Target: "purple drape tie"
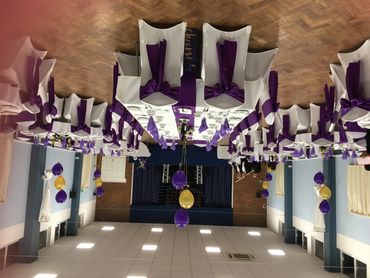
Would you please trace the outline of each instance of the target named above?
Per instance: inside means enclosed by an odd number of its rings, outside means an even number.
[[[339,137],[339,143],[347,143],[348,141],[346,133],[344,129],[343,123],[341,119],[338,120]]]
[[[286,139],[286,140],[293,141],[295,140],[295,135],[291,135],[289,132],[290,122],[290,116],[288,115],[283,115],[282,133],[283,134],[279,134],[278,139],[279,143],[280,142]]]
[[[27,111],[23,111],[21,112],[15,116],[15,122],[24,122],[35,121],[36,119],[36,118],[35,114],[33,114]]]
[[[72,130],[73,132],[78,131],[84,131],[89,134],[90,132],[90,127],[88,127],[85,123],[86,112],[87,104],[87,100],[83,99],[81,99],[80,104],[77,108],[78,116],[78,125],[77,127],[73,127],[72,125]]]
[[[269,75],[269,94],[270,98],[265,101],[262,106],[262,110],[264,114],[265,117],[271,113],[273,112],[275,113],[278,111],[279,107],[279,103],[277,102],[278,86],[278,75],[277,71],[271,71]]]
[[[118,63],[116,63],[113,68],[113,94],[111,111],[115,113],[122,117],[125,117],[128,112],[126,108],[122,105],[123,104],[116,99],[116,98],[118,82],[119,72],[119,68]]]
[[[273,124],[268,126],[268,132],[266,134],[267,146],[269,146],[271,144],[275,144],[275,125]]]
[[[331,123],[335,123],[336,121],[336,116],[334,116],[334,111],[335,93],[335,87],[333,86],[328,87],[328,86],[326,83],[324,88],[325,96],[325,119],[326,121],[330,121]]]
[[[54,77],[50,77],[50,79],[48,83],[48,102],[44,103],[43,106],[43,113],[44,117],[48,116],[49,115],[55,116],[57,113],[57,109],[54,104],[55,100]]]
[[[359,90],[360,86],[359,82],[360,78],[360,61],[356,62],[349,63],[347,70],[346,75],[346,85],[348,97],[348,100],[342,97],[340,101],[341,105],[341,114],[342,116],[349,112],[353,107],[358,107],[365,110],[370,111],[370,98],[365,100],[360,99],[360,92]]]
[[[229,138],[228,149],[229,150],[227,150],[229,154],[232,154],[236,152],[236,147],[232,142],[231,138]]]
[[[326,105],[321,105],[320,108],[320,112],[319,121],[317,122],[318,126],[318,130],[317,134],[313,135],[312,136],[312,141],[315,141],[322,138],[331,141],[332,143],[334,139],[334,135],[330,134],[331,133],[326,130],[326,125],[327,121],[326,119],[327,113],[326,115],[327,110],[325,109],[327,109]]]
[[[106,110],[105,119],[105,120],[103,132],[103,135],[108,137],[111,136],[111,132],[112,118],[112,108],[109,104]]]
[[[219,96],[223,94],[226,94],[230,96],[243,103],[244,103],[244,89],[240,89],[236,83],[232,82],[234,73],[234,69],[236,57],[237,47],[237,42],[233,41],[225,40],[223,45],[219,43],[216,44],[218,57],[219,69],[220,77],[219,75],[220,83],[216,83],[213,87],[205,86],[205,99],[207,99]]]
[[[118,135],[117,133],[114,129],[110,129],[109,131],[109,135],[111,138],[111,140],[103,139],[103,142],[106,143],[110,143],[115,145],[119,147],[121,146],[120,141],[122,138],[123,129],[124,123],[124,119],[125,118],[121,117],[118,123]]]
[[[31,105],[36,105],[41,108],[42,107],[41,98],[38,94],[39,82],[39,69],[42,62],[43,61],[39,58],[36,59],[32,57],[28,57],[27,62],[27,74],[26,81],[28,93],[28,101],[29,101]]]
[[[250,145],[251,141],[251,136],[249,135],[245,135],[245,146],[243,148],[243,152],[247,151],[249,152],[253,152],[254,148],[253,149]]]
[[[204,116],[201,121],[201,124],[198,130],[199,132],[200,133],[201,133],[207,130],[208,128],[207,121],[206,123],[206,119]]]
[[[149,63],[152,77],[144,86],[140,86],[140,99],[143,99],[156,92],[160,92],[169,97],[177,101],[179,97],[179,87],[171,87],[167,81],[164,81],[164,73],[166,50],[166,39],[156,44],[151,45],[147,44],[146,46],[148,58]]]
[[[363,128],[360,127],[357,122],[347,122],[343,125],[345,125],[347,129],[347,131],[354,132],[366,133],[367,131],[367,129]]]

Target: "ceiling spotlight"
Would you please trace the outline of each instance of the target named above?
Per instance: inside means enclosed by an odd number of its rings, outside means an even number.
[[[55,278],[59,275],[55,274],[45,274],[41,273],[36,275],[32,278]]]
[[[208,246],[206,247],[205,248],[206,252],[209,253],[220,253],[221,251],[222,250],[218,247],[214,247]]]
[[[79,249],[90,249],[96,245],[93,243],[81,243],[79,244],[78,244],[76,248]]]
[[[283,250],[277,249],[268,249],[268,251],[271,255],[276,256],[285,256],[285,252]]]
[[[116,228],[113,226],[103,226],[101,230],[104,231],[112,231]]]
[[[261,233],[257,231],[248,231],[248,233],[250,236],[254,236],[255,237],[261,236]]]
[[[145,251],[156,251],[157,247],[157,245],[154,245],[146,244],[142,246],[142,250]]]
[[[209,229],[200,229],[200,233],[203,234],[212,234],[212,231]]]
[[[159,227],[153,227],[152,229],[151,227],[151,232],[155,232],[159,233],[163,231],[163,228]]]

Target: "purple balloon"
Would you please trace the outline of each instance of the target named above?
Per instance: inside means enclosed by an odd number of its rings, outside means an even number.
[[[61,163],[59,163],[59,162],[55,164],[52,168],[52,173],[56,176],[57,176],[61,175],[63,171],[63,167]]]
[[[267,173],[265,177],[266,182],[267,181],[271,181],[272,180],[272,176],[271,173]]]
[[[172,178],[172,183],[173,187],[179,190],[180,190],[186,186],[187,182],[187,177],[184,171],[180,170],[176,171]]]
[[[55,199],[57,203],[63,203],[65,202],[67,198],[67,193],[63,190],[61,190],[56,194]]]
[[[321,172],[317,172],[314,177],[314,182],[317,184],[323,184],[325,181],[325,177],[323,173]]]
[[[96,196],[99,197],[103,196],[104,195],[104,191],[102,187],[103,186],[101,186],[97,188],[96,191]]]
[[[269,195],[269,191],[267,189],[263,189],[261,193],[262,197],[267,198]]]
[[[188,212],[183,209],[181,209],[177,211],[174,217],[174,222],[176,226],[180,229],[184,229],[189,223],[189,217]]]
[[[327,200],[323,200],[320,204],[319,207],[320,211],[324,214],[325,214],[329,213],[331,208],[329,202]]]
[[[98,169],[96,169],[94,173],[94,178],[96,179],[101,177],[101,171]]]

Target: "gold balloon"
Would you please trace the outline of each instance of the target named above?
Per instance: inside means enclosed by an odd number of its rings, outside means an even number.
[[[65,179],[61,176],[59,176],[55,179],[54,184],[55,188],[58,190],[62,190],[65,186]]]
[[[194,202],[194,197],[191,191],[187,189],[184,189],[180,194],[179,199],[179,203],[181,207],[185,209],[189,209],[193,206]]]
[[[262,188],[264,189],[268,189],[269,187],[269,182],[265,181],[262,183]]]
[[[103,182],[101,178],[97,178],[95,181],[96,188],[97,187],[98,187],[102,186]]]
[[[331,191],[330,188],[324,185],[324,186],[321,187],[319,193],[319,194],[322,198],[326,200],[330,199],[331,195]]]

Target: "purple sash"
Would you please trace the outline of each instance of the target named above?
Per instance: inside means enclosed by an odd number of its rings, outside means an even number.
[[[326,125],[327,121],[326,116],[328,116],[327,111],[327,106],[325,105],[321,105],[320,108],[320,112],[319,121],[317,122],[318,126],[318,130],[317,134],[313,135],[312,136],[312,141],[315,141],[322,138],[331,141],[332,143],[334,139],[334,135],[333,135],[329,132],[326,129]],[[329,121],[331,119],[331,115],[330,117]]]
[[[166,40],[158,42],[160,44],[146,45],[147,53],[152,77],[144,86],[140,86],[140,98],[141,100],[156,92],[160,92],[169,97],[177,101],[179,97],[179,87],[171,87],[167,81],[164,81],[164,73],[166,50]]]
[[[291,135],[289,132],[290,122],[290,116],[288,115],[283,115],[282,133],[278,135],[278,141],[280,142],[286,139],[286,140],[293,141],[295,140],[295,135]]]
[[[277,71],[271,71],[269,75],[269,94],[270,98],[265,101],[262,106],[262,110],[263,112],[265,117],[271,113],[275,113],[278,111],[279,107],[279,103],[277,103],[278,85],[278,75]]]
[[[216,44],[217,50],[218,59],[219,67],[219,79],[221,83],[216,83],[213,87],[209,86],[205,86],[205,100],[225,94],[230,96],[243,103],[244,103],[244,89],[239,89],[238,85],[232,82],[236,57],[237,47],[237,42],[233,41],[225,40],[223,45],[219,43]]]
[[[249,135],[245,135],[245,146],[243,148],[243,152],[247,151],[249,152],[253,152],[254,148],[253,149],[250,145],[251,141],[251,136]]]
[[[43,113],[44,117],[48,116],[49,115],[55,116],[57,113],[57,109],[54,104],[55,100],[54,77],[50,77],[50,79],[48,83],[48,102],[44,103],[43,106]]]
[[[346,85],[348,97],[348,100],[342,97],[340,101],[341,105],[341,114],[342,116],[349,112],[353,107],[358,107],[367,111],[370,111],[370,98],[366,100],[360,99],[360,86],[359,82],[360,78],[360,61],[356,62],[349,63],[346,74]]]
[[[89,134],[90,132],[90,127],[89,127],[85,124],[86,112],[87,104],[87,100],[83,99],[81,99],[80,104],[77,108],[78,118],[78,126],[76,127],[72,126],[72,132],[81,131],[83,131]]]

